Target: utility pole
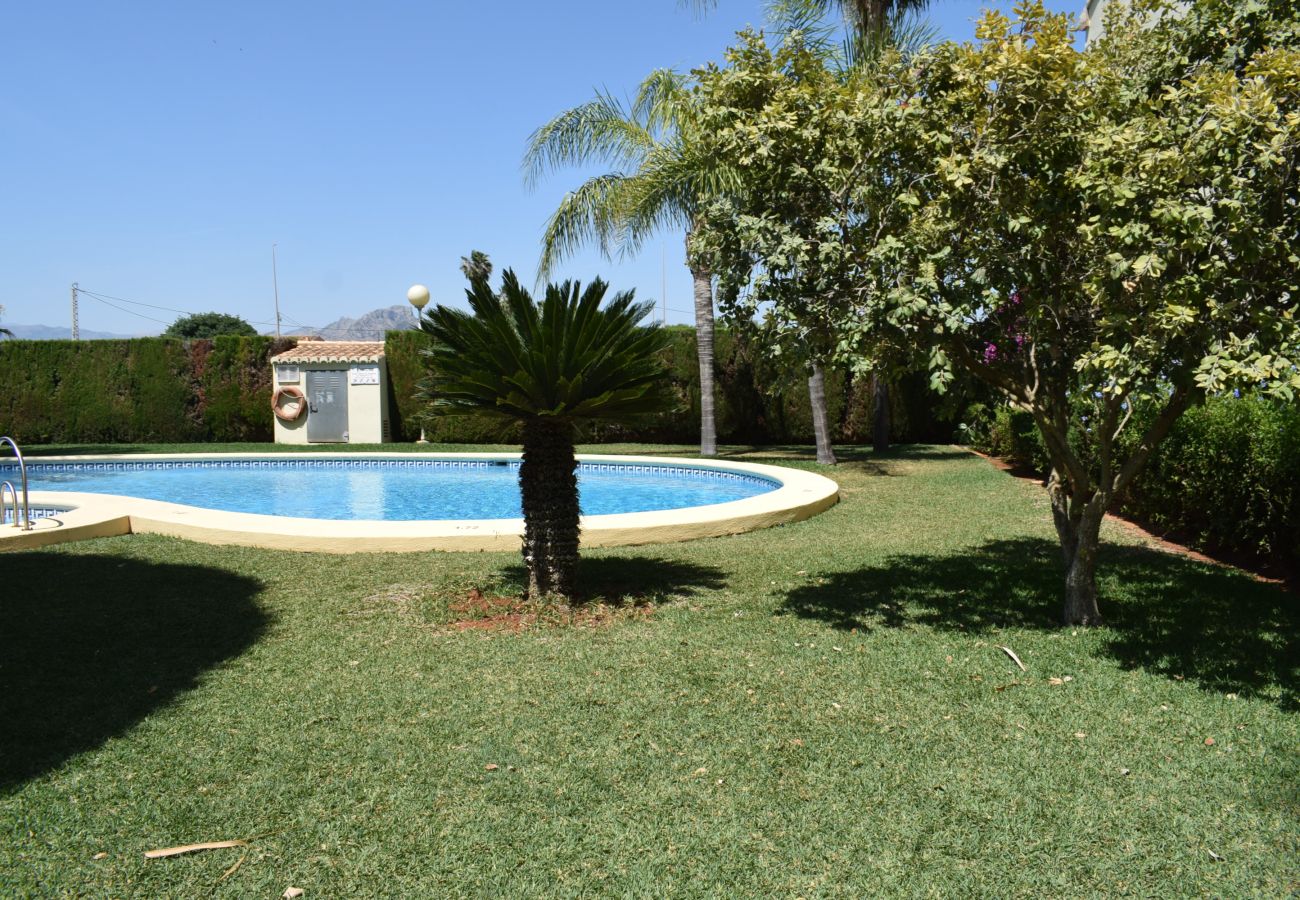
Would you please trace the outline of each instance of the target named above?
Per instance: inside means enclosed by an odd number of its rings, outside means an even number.
[[[661,324],[666,325],[666,316],[667,312],[666,299],[666,247],[661,243]]]
[[[275,301],[275,311],[276,333],[277,339],[281,338],[281,319],[278,301],[278,281],[276,263],[276,243],[273,242],[272,248],[273,268],[273,286]]]
[[[74,282],[71,286],[71,339],[75,341],[80,339],[79,338],[78,296],[78,283]]]

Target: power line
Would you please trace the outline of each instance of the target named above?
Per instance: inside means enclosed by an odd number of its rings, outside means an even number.
[[[78,290],[78,294],[85,294],[98,302],[122,312],[166,325],[170,325],[172,323],[155,318],[118,305],[93,294],[82,290]]]

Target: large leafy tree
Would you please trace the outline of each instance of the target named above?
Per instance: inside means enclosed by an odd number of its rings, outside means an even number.
[[[872,98],[871,84],[887,61],[902,51],[913,52],[930,41],[927,29],[909,26],[883,32],[874,52],[845,64],[815,31],[790,33],[774,51],[762,35],[745,32],[722,66],[709,66],[699,74],[699,114],[704,145],[733,172],[734,188],[709,205],[705,244],[714,251],[724,305],[743,319],[762,309],[771,328],[796,340],[811,364],[809,378],[820,462],[833,462],[823,401],[820,405],[822,364],[833,356],[852,361],[861,372],[880,362],[882,346],[869,353],[845,353],[835,322],[851,314],[862,279],[859,269],[863,248],[900,220],[897,206],[864,203],[875,199],[860,187],[878,151],[869,119],[859,113],[863,97]],[[887,402],[883,379],[876,378],[876,447],[885,450],[888,441]]]
[[[420,327],[432,339],[427,354],[431,374],[422,385],[423,395],[431,401],[431,414],[482,416],[521,423],[524,450],[519,473],[525,529],[523,548],[530,597],[574,598],[579,543],[579,496],[576,476],[575,425],[593,421],[623,421],[669,409],[674,401],[660,355],[667,341],[659,328],[640,324],[651,311],[651,303],[636,303],[631,291],[616,294],[602,307],[608,284],[597,278],[584,288],[574,281],[548,285],[542,303],[536,303],[508,268],[496,293],[484,277],[475,278],[467,294],[472,313],[440,305],[422,318]]]
[[[214,312],[187,315],[178,318],[163,332],[163,336],[190,339],[201,339],[227,335],[252,336],[257,334],[256,329],[245,320],[237,316]]]
[[[1092,625],[1101,621],[1096,582],[1099,527],[1106,510],[1139,473],[1182,412],[1211,393],[1236,388],[1291,396],[1300,385],[1297,303],[1300,226],[1300,55],[1295,42],[1259,34],[1264,25],[1281,21],[1294,36],[1295,7],[1271,17],[1212,15],[1233,5],[1214,0],[1197,4],[1185,19],[1153,2],[1108,18],[1107,38],[1085,53],[1074,50],[1067,17],[1048,15],[1038,1],[1020,4],[1015,22],[993,12],[982,18],[974,45],[947,45],[918,65],[901,68],[873,104],[873,128],[890,146],[870,184],[891,184],[896,201],[915,210],[907,225],[873,246],[862,273],[877,279],[844,329],[894,331],[933,348],[939,371],[959,365],[1032,415],[1052,460],[1048,491],[1066,570],[1064,621]]]
[[[692,274],[701,402],[701,456],[716,456],[713,276],[694,244],[701,206],[719,188],[717,168],[707,165],[697,151],[689,83],[680,73],[659,69],[642,82],[630,107],[604,91],[586,103],[563,112],[532,133],[524,162],[528,182],[535,183],[549,171],[572,166],[609,165],[610,171],[593,177],[565,196],[545,227],[539,277],[545,279],[560,260],[584,244],[595,243],[608,256],[614,252],[635,253],[651,235],[664,228],[680,228],[686,231],[687,266]]]
[[[824,395],[824,365],[834,349],[835,336],[830,308],[848,297],[853,272],[845,257],[849,212],[847,187],[854,182],[857,149],[841,103],[841,86],[823,60],[795,32],[774,53],[760,34],[746,32],[739,46],[728,51],[725,66],[709,66],[700,72],[699,102],[702,138],[711,156],[734,172],[735,189],[709,203],[700,242],[712,252],[712,266],[718,271],[724,307],[732,318],[745,322],[762,313],[773,349],[796,347],[806,363],[818,463],[835,463]]]

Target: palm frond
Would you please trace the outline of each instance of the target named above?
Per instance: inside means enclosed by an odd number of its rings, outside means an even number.
[[[647,128],[627,111],[618,99],[603,90],[593,100],[564,111],[533,132],[529,139],[523,162],[525,182],[530,188],[534,187],[546,173],[570,166],[579,166],[594,162],[608,163],[616,167],[632,167],[655,141]]]
[[[913,11],[902,9],[888,17],[884,27],[864,32],[856,31],[846,37],[843,44],[842,56],[848,69],[862,69],[875,64],[889,51],[896,51],[905,58],[914,56],[928,49],[940,40],[941,34],[938,28],[926,18]]]
[[[625,205],[628,176],[616,172],[590,178],[575,190],[565,195],[557,209],[547,221],[542,238],[542,251],[538,266],[538,283],[546,281],[560,260],[586,245],[595,243],[607,258],[611,256],[616,240],[621,216]]]
[[[439,305],[424,318],[421,327],[432,338],[426,354],[432,371],[421,387],[435,414],[484,416],[521,420],[545,418],[560,421],[629,418],[667,409],[674,403],[660,354],[666,345],[666,336],[656,327],[639,324],[652,312],[652,304],[634,302],[632,291],[618,294],[601,307],[609,286],[599,278],[584,286],[570,281],[547,285],[543,301],[538,305],[508,269],[496,294],[481,280],[468,293],[473,314]]]
[[[716,157],[704,153],[697,143],[679,135],[673,140],[657,147],[647,158],[635,177],[627,180],[621,199],[621,219],[617,235],[618,251],[621,256],[633,256],[653,234],[666,227],[691,228],[704,204],[713,197],[739,188],[739,180],[734,172]]]
[[[656,69],[640,83],[631,107],[631,116],[643,125],[651,135],[662,137],[673,132],[676,128],[682,110],[688,107],[689,93],[689,77],[672,69]]]

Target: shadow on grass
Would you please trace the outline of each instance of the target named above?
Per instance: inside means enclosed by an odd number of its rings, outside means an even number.
[[[259,581],[210,567],[150,563],[117,557],[28,552],[0,555],[0,573],[6,586],[0,606],[0,717],[5,737],[0,742],[0,786],[10,786],[45,772],[123,732],[198,683],[201,674],[253,645],[268,621],[254,601],[262,586]]]
[[[835,447],[837,466],[816,466],[814,471],[831,476],[838,470],[857,470],[871,476],[892,476],[901,474],[895,464],[926,460],[952,461],[968,458],[969,454],[960,448],[923,445],[895,445],[883,453],[876,453],[870,446],[847,445]],[[756,446],[728,446],[719,450],[718,459],[773,464],[815,461],[815,447],[802,445],[782,445]]]
[[[1207,690],[1279,695],[1284,709],[1300,709],[1300,607],[1295,596],[1276,586],[1255,582],[1238,573],[1144,548],[1105,546],[1099,563],[1101,605],[1108,627],[1103,636],[1104,650],[1124,666],[1195,681]],[[780,611],[826,622],[837,629],[905,628],[914,625],[975,633],[1002,627],[1050,629],[1058,628],[1064,574],[1056,544],[1044,539],[993,540],[961,556],[897,555],[880,565],[835,574],[789,592]]]
[[[660,558],[628,557],[584,557],[579,560],[578,591],[582,602],[602,602],[615,605],[646,600],[660,602],[669,597],[691,596],[702,590],[715,590],[726,586],[726,576],[722,569]],[[511,587],[522,592],[527,579],[523,566],[511,566],[502,572]]]

